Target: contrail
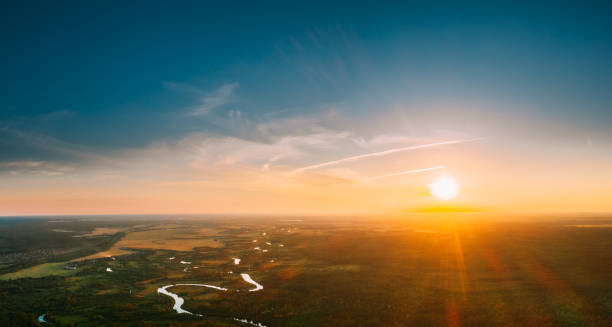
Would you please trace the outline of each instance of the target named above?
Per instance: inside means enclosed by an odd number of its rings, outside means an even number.
[[[442,169],[445,167],[443,166],[434,166],[436,167],[432,167],[419,169],[404,171],[392,173],[383,175],[364,178],[363,181],[370,181],[379,179],[387,177],[403,175],[419,173]]]
[[[394,153],[405,151],[409,151],[426,148],[455,144],[471,142],[482,140],[484,138],[474,138],[472,139],[468,139],[448,141],[439,142],[419,145],[413,146],[396,148],[383,151],[359,155],[322,163],[317,164],[304,167],[293,170],[290,174],[293,175],[293,174],[315,169],[329,166],[338,164],[340,163],[353,161],[365,158],[382,156]]]

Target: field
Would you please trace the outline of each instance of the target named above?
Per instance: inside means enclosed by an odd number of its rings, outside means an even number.
[[[11,273],[7,273],[1,276],[0,275],[0,279],[12,279],[25,278],[29,277],[32,278],[36,278],[43,277],[51,275],[60,275],[64,276],[71,275],[74,271],[63,269],[63,267],[69,262],[55,262],[53,263],[46,263],[23,269]]]
[[[158,225],[145,230],[142,228],[135,228],[124,237],[107,250],[103,251],[81,258],[77,258],[72,261],[99,258],[129,254],[134,252],[125,249],[160,249],[180,251],[188,251],[198,247],[211,247],[216,248],[224,246],[220,241],[209,237],[215,232],[209,229],[193,230],[189,229],[189,226],[167,227],[163,225]]]
[[[280,218],[223,218],[129,219],[92,220],[69,220],[63,223],[50,223],[44,219],[5,223],[5,229],[19,230],[23,224],[60,235],[71,234],[50,229],[75,230],[75,240],[115,236],[120,237],[104,250],[69,259],[78,268],[74,271],[62,270],[66,260],[25,268],[17,260],[1,262],[6,272],[0,282],[0,325],[23,326],[42,324],[36,318],[43,314],[47,323],[60,326],[252,326],[248,322],[269,326],[612,326],[612,230],[609,219],[510,221],[463,218],[396,219]],[[39,242],[33,241],[25,251],[44,249],[49,245],[46,235]],[[83,253],[75,241],[69,241],[71,253]],[[174,296],[184,301],[179,309],[192,313],[177,313]],[[101,227],[115,234],[100,233]],[[6,258],[19,258],[18,251]]]

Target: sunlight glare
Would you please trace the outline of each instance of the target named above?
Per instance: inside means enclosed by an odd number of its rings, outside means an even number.
[[[459,186],[455,179],[447,176],[446,176],[436,178],[433,183],[429,184],[430,193],[435,196],[441,199],[445,200],[449,200],[455,198],[459,191]]]

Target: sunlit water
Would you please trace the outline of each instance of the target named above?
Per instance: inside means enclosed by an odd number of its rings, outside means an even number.
[[[249,274],[243,273],[241,273],[241,277],[247,282],[257,287],[253,289],[248,290],[251,292],[258,291],[263,289],[263,286],[252,279]]]
[[[173,308],[177,313],[182,314],[182,313],[193,314],[186,310],[182,309],[182,305],[184,304],[184,299],[176,294],[168,291],[167,289],[171,287],[178,286],[192,286],[212,288],[218,290],[223,291],[227,291],[227,288],[220,287],[212,285],[204,284],[174,284],[170,285],[167,285],[157,289],[157,292],[171,297],[173,298],[175,302]],[[200,316],[200,314],[196,314]]]
[[[204,284],[171,284],[173,285],[168,285],[158,288],[157,292],[168,296],[174,299],[174,303],[173,308],[177,313],[182,314],[184,313],[193,315],[202,316],[202,314],[195,314],[181,308],[184,303],[184,299],[176,294],[169,291],[167,289],[176,286],[188,286],[205,287],[215,289],[221,291],[226,291],[229,289],[221,287],[212,285]],[[245,319],[236,318],[232,318],[237,321],[255,326],[262,327],[266,327],[265,325]],[[242,274],[244,280],[250,283],[258,285],[259,289],[254,289],[249,291],[253,291],[263,289],[263,287],[252,280],[248,274]],[[38,318],[40,320],[44,315]]]

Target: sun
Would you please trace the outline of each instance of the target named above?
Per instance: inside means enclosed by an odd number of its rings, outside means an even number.
[[[455,179],[451,177],[447,176],[442,176],[435,179],[432,183],[428,185],[430,190],[431,194],[443,200],[449,200],[455,198],[459,191],[459,186]]]

